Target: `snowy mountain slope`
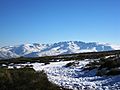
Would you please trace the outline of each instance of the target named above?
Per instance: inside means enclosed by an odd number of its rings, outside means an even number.
[[[0,50],[0,59],[7,58],[14,58],[12,57],[16,58],[20,56],[16,54],[11,52],[11,51],[2,50],[1,52]]]
[[[25,44],[16,46],[12,46],[4,47],[0,48],[0,59],[5,58],[11,58],[23,56],[26,57],[33,57],[48,56],[54,55],[67,54],[77,53],[86,52],[94,52],[101,51],[116,50],[120,49],[120,46],[119,45],[103,44],[94,42],[88,43],[83,42],[79,41],[69,41],[67,42],[62,42],[51,44],[36,44],[38,43],[30,44]]]

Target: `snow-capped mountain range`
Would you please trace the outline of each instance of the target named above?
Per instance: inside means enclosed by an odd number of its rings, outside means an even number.
[[[14,46],[10,46],[2,47],[0,49],[0,59],[14,58],[23,56],[24,57],[34,57],[49,56],[55,55],[68,54],[76,53],[89,52],[107,51],[112,50],[119,50],[120,48],[120,46],[119,45],[115,45],[103,43],[99,43],[93,42],[87,43],[79,41],[68,41],[66,42],[62,42],[51,44],[40,44],[36,43],[32,44],[26,44]]]

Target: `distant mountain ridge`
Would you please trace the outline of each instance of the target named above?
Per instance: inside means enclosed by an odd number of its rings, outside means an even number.
[[[119,50],[120,48],[120,46],[118,45],[107,44],[103,43],[105,44],[100,43],[92,42],[87,43],[79,41],[65,41],[67,42],[62,42],[50,44],[40,44],[36,43],[32,44],[26,44],[14,46],[8,46],[0,48],[0,59],[14,58],[23,56],[24,57],[34,57],[49,56],[55,55],[68,54],[78,53],[87,52],[95,52],[104,51],[115,50]]]

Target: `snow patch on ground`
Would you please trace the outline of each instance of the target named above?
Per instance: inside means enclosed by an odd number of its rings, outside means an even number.
[[[66,88],[77,90],[120,90],[120,75],[116,76],[111,76],[107,77],[107,76],[102,77],[96,76],[95,75],[96,70],[88,71],[83,71],[82,67],[83,68],[88,62],[89,64],[89,60],[84,60],[86,61],[79,61],[79,65],[76,67],[67,67],[69,68],[64,67],[67,63],[72,62],[74,61],[67,61],[57,62],[53,62],[47,65],[42,65],[38,63],[32,64],[34,69],[37,71],[44,70],[47,74],[50,81]]]
[[[87,59],[83,61],[79,61],[79,65],[71,67],[65,67],[66,64],[71,62],[75,62],[73,61],[67,61],[55,62],[51,62],[51,63],[46,65],[43,63],[34,63],[18,64],[12,65],[7,68],[12,68],[16,67],[17,68],[21,68],[28,65],[32,65],[33,67],[33,69],[37,70],[35,71],[40,71],[44,70],[47,74],[48,75],[48,79],[52,82],[60,86],[71,89],[76,90],[120,90],[120,75],[114,76],[104,76],[102,77],[94,75],[96,74],[96,69],[89,71],[83,71],[83,67],[85,67],[85,65],[89,63],[90,60]]]

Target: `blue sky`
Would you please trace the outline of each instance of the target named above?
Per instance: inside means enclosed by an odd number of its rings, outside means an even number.
[[[83,41],[87,42],[92,41],[100,42],[119,43],[120,45],[119,33],[120,35],[120,0],[0,0],[0,46],[14,45],[18,44],[29,43],[52,43],[62,41],[73,41],[71,40],[78,41]]]

